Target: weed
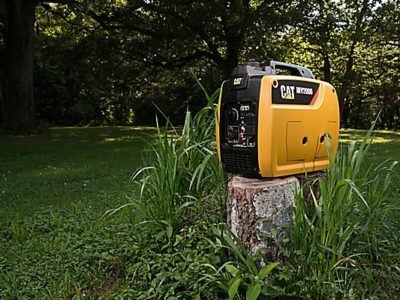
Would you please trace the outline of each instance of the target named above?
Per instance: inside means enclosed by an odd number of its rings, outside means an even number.
[[[145,167],[139,169],[132,178],[139,186],[139,196],[132,201],[135,214],[141,216],[143,222],[154,225],[155,231],[164,232],[167,238],[171,239],[173,234],[177,233],[184,224],[191,223],[191,217],[201,211],[198,205],[204,203],[203,199],[215,193],[226,181],[225,177],[218,160],[214,144],[215,137],[214,133],[215,107],[214,102],[218,94],[217,90],[212,96],[205,93],[209,104],[193,117],[188,110],[183,127],[179,130],[168,123],[164,129],[157,126],[157,135],[155,143],[151,145],[151,152],[145,156]]]
[[[251,300],[258,299],[259,296],[278,296],[283,294],[283,290],[278,287],[271,284],[267,279],[270,274],[279,264],[279,262],[270,263],[261,267],[260,253],[254,255],[248,252],[242,242],[230,231],[224,226],[214,227],[213,225],[212,230],[214,234],[215,242],[208,240],[215,251],[220,253],[223,258],[224,263],[220,266],[214,265],[210,263],[204,264],[210,271],[203,276],[202,281],[206,282],[205,286],[212,285],[216,285],[231,299],[237,298],[241,299],[245,296],[246,300]]]
[[[286,292],[313,298],[331,298],[349,296],[356,285],[360,283],[359,277],[364,273],[365,262],[372,259],[371,253],[375,253],[377,242],[376,231],[382,227],[382,218],[387,212],[387,206],[390,201],[392,178],[397,161],[388,165],[384,163],[373,169],[369,168],[365,169],[363,164],[370,144],[370,138],[372,130],[369,130],[363,141],[358,147],[356,142],[351,142],[347,149],[342,148],[335,161],[331,163],[331,168],[326,172],[325,177],[318,180],[321,192],[318,200],[312,192],[314,211],[310,216],[307,211],[301,192],[296,194],[296,215],[293,233],[290,241],[286,248],[286,256],[290,266],[286,271],[288,276]]]

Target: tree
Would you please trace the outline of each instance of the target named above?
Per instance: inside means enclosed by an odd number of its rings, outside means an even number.
[[[273,1],[269,2],[244,0],[230,0],[189,2],[180,0],[172,1],[146,1],[142,0],[120,1],[101,0],[95,1],[53,0],[48,2],[66,4],[77,14],[85,18],[89,15],[103,29],[121,37],[124,45],[124,54],[131,60],[139,61],[166,69],[181,67],[191,62],[205,59],[216,65],[223,73],[225,78],[229,77],[234,67],[238,64],[241,52],[246,44],[246,39],[254,32],[262,28],[276,30],[289,19],[280,18],[288,12],[288,8],[294,8],[296,3],[292,1]],[[35,109],[33,93],[33,79],[32,72],[35,8],[42,0],[1,0],[1,20],[4,52],[2,70],[1,124],[6,127],[23,128],[33,127],[35,123]]]
[[[111,5],[109,9],[104,9],[104,1],[96,4],[85,2],[74,4],[75,12],[90,16],[104,29],[124,36],[125,44],[128,48],[127,52],[132,59],[137,59],[153,65],[168,68],[181,67],[192,61],[198,61],[204,58],[210,61],[222,71],[225,78],[230,77],[232,70],[239,62],[243,50],[249,37],[260,31],[278,32],[282,27],[290,21],[297,4],[297,1],[259,1],[241,0],[197,1],[191,2],[179,0],[171,1],[155,1],[133,0],[121,5]],[[265,36],[260,36],[259,40],[269,44]]]
[[[393,1],[366,0],[348,1],[338,1],[316,0],[309,1],[306,18],[296,28],[292,28],[294,45],[293,59],[300,58],[300,61],[312,62],[323,80],[330,82],[335,86],[337,91],[342,115],[342,123],[346,128],[350,123],[349,117],[350,112],[367,100],[371,100],[375,95],[370,93],[368,86],[372,84],[368,77],[376,78],[383,75],[376,72],[379,68],[379,63],[386,63],[392,60],[388,57],[382,60],[378,58],[378,52],[382,49],[387,48],[386,43],[393,41],[393,37],[385,37],[385,32],[396,27],[395,22],[389,22],[384,25],[376,21],[381,19],[395,8]],[[360,109],[365,111],[367,116],[371,116],[370,105]],[[364,121],[369,122],[370,118],[364,117]],[[362,126],[369,126],[363,122]],[[350,124],[354,127],[358,124]],[[396,69],[392,65],[391,69]],[[372,111],[377,111],[375,107]]]
[[[11,127],[15,129],[33,128],[35,121],[35,116],[33,92],[33,41],[34,19],[36,3],[32,1],[16,0],[0,0],[0,33],[2,37],[0,70],[1,72],[0,81],[1,113],[1,124],[6,127]]]
[[[50,123],[75,124],[126,124],[132,121],[132,110],[136,110],[137,119],[148,123],[154,114],[154,102],[172,119],[186,109],[189,102],[192,108],[201,105],[200,94],[193,87],[193,72],[211,89],[219,85],[222,79],[229,77],[234,66],[253,57],[262,62],[272,59],[300,64],[311,68],[317,76],[332,83],[336,87],[343,111],[344,123],[351,126],[367,126],[369,121],[384,102],[385,126],[390,126],[394,111],[400,107],[398,87],[392,83],[399,79],[398,11],[397,0],[374,0],[338,1],[316,0],[308,1],[218,0],[214,1],[158,0],[98,0],[94,1],[72,0],[0,0],[0,125],[15,128],[28,128],[34,126],[35,116]],[[32,95],[32,67],[35,71],[34,99]]]
[[[0,39],[1,43],[0,74],[0,125],[11,130],[21,131],[32,130],[35,126],[35,103],[33,93],[33,54],[35,11],[38,4],[43,2],[40,0],[0,0]],[[52,2],[65,4],[74,0],[55,0],[47,2]]]

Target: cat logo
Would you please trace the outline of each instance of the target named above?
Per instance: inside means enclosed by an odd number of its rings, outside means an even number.
[[[281,98],[283,99],[290,100],[294,100],[295,98],[295,87],[290,85],[281,85],[280,89],[281,93]]]
[[[234,78],[233,86],[234,84],[234,86],[241,85],[242,81],[243,78]]]

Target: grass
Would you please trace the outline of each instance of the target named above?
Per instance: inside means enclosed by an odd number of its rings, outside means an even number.
[[[158,126],[157,138],[145,162],[145,167],[138,169],[133,179],[138,184],[140,191],[139,195],[127,204],[132,206],[143,222],[152,223],[155,232],[160,232],[166,230],[167,236],[171,237],[184,227],[198,220],[200,215],[204,215],[205,206],[201,207],[205,201],[217,201],[213,204],[217,209],[223,207],[225,202],[225,194],[218,191],[225,191],[226,177],[219,163],[214,143],[214,111],[213,106],[208,106],[199,111],[193,118],[189,110],[186,115],[184,124],[179,133],[173,126],[173,135],[167,125],[163,130]],[[220,209],[221,221],[225,219]],[[214,93],[215,99],[219,93]]]
[[[131,195],[133,187],[130,179],[136,168],[140,166],[146,141],[153,138],[155,132],[154,128],[122,127],[105,127],[101,128],[52,128],[47,135],[22,137],[0,137],[0,298],[66,298],[70,295],[83,296],[89,294],[95,297],[112,289],[115,284],[112,274],[120,272],[119,260],[124,248],[119,248],[117,244],[126,245],[132,238],[128,228],[128,215],[121,214],[112,218],[103,217],[106,210],[113,208],[127,201],[127,195]]]
[[[368,154],[367,162],[372,165],[374,164],[378,164],[387,159],[397,160],[400,161],[400,153],[399,149],[400,143],[400,131],[376,130],[373,134],[373,139],[371,147]],[[340,141],[345,144],[348,144],[350,140],[354,140],[358,142],[361,142],[368,130],[343,129],[341,132],[341,137]]]
[[[369,144],[370,131],[365,135],[363,143],[358,144],[353,140],[347,147],[343,147],[338,156],[323,179],[319,178],[320,195],[318,199],[312,194],[315,209],[310,213],[305,204],[301,193],[296,193],[296,219],[292,236],[287,250],[289,254],[286,258],[292,266],[292,271],[298,269],[289,284],[302,285],[301,289],[297,286],[293,289],[298,294],[315,299],[337,298],[350,297],[354,296],[353,288],[357,286],[356,295],[362,298],[369,298],[377,295],[389,297],[398,293],[397,287],[400,282],[400,272],[392,265],[397,265],[399,256],[397,242],[394,236],[385,232],[390,221],[395,215],[399,202],[398,193],[394,187],[398,187],[399,179],[395,173],[397,162],[386,162],[374,168],[369,168],[364,164],[369,157]],[[393,260],[390,255],[397,252],[397,257]],[[384,138],[374,138],[380,142]],[[391,230],[396,230],[397,226],[393,226]],[[381,287],[387,283],[386,289]]]
[[[222,295],[210,293],[199,284],[205,263],[219,264],[219,258],[205,241],[212,238],[208,223],[201,220],[188,227],[180,228],[171,244],[165,245],[155,236],[143,238],[127,210],[111,216],[103,216],[107,210],[118,207],[127,202],[127,197],[137,192],[137,187],[131,182],[131,176],[137,168],[141,167],[145,141],[152,141],[157,130],[153,128],[129,127],[101,127],[97,128],[52,128],[47,135],[22,137],[0,137],[0,298],[10,299],[27,298],[53,299],[110,298],[158,299],[165,296],[190,298],[218,298]],[[400,160],[400,132],[377,131],[375,140],[372,144],[365,160],[366,164],[376,165],[388,158]],[[382,246],[400,242],[400,210],[392,209],[386,219],[379,241]],[[342,142],[345,146],[350,139],[362,140],[366,131],[354,130],[343,130]],[[400,261],[400,254],[397,250],[388,259],[393,265],[387,266],[387,272],[393,272]],[[399,184],[393,184],[395,202],[400,203]],[[375,272],[384,272],[385,268],[377,268]],[[390,291],[394,296],[395,286]],[[385,273],[379,278],[387,278]]]
[[[125,127],[101,127],[97,128],[52,128],[47,135],[22,137],[0,137],[0,202],[1,206],[0,220],[8,220],[16,214],[29,215],[39,209],[50,207],[61,208],[80,201],[85,206],[101,206],[101,209],[114,207],[118,201],[125,201],[124,194],[130,194],[132,187],[130,183],[130,177],[141,163],[141,154],[144,150],[145,140],[154,135],[155,131],[151,128]]]

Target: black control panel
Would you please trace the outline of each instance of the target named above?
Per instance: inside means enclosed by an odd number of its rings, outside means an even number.
[[[225,136],[225,140],[228,145],[235,148],[252,148],[256,146],[256,108],[254,102],[242,102],[238,101],[233,103],[227,103],[225,108],[226,118],[225,116],[226,123],[225,130],[226,128]]]
[[[257,138],[258,108],[258,102],[260,90],[261,76],[250,76],[243,70],[238,70],[241,72],[232,75],[231,79],[226,81],[223,86],[222,92],[220,114],[220,140],[221,160],[226,171],[252,177],[259,175],[258,163]]]

